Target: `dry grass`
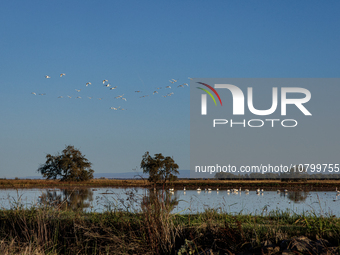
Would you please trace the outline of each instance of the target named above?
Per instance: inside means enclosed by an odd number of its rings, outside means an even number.
[[[171,184],[176,188],[181,189],[185,187],[188,189],[192,189],[208,187],[224,189],[231,188],[236,188],[240,187],[244,188],[255,189],[259,186],[271,189],[284,188],[290,187],[294,189],[317,190],[335,190],[335,187],[340,186],[340,180],[309,180],[305,182],[294,181],[292,182],[282,182],[278,180],[219,180],[215,179],[199,180],[180,179]],[[33,188],[38,187],[42,188],[61,187],[149,187],[150,185],[147,180],[140,180],[104,179],[95,179],[83,182],[62,182],[57,180],[25,179],[0,179],[0,188]]]

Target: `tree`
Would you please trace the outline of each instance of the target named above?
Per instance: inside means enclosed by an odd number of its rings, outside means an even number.
[[[148,151],[143,155],[143,158],[141,162],[141,168],[143,169],[143,173],[149,174],[149,176],[148,181],[154,184],[155,186],[159,182],[160,182],[164,185],[168,180],[171,184],[171,182],[177,179],[177,175],[179,174],[178,170],[179,166],[174,162],[173,158],[169,157],[164,157],[161,153],[159,154],[155,154],[154,158],[150,155]]]
[[[68,145],[62,152],[62,154],[58,154],[54,156],[50,154],[46,154],[46,160],[45,164],[41,165],[37,171],[41,173],[45,178],[50,179],[59,179],[62,181],[85,181],[93,178],[93,172],[94,172],[91,168],[92,164],[88,160],[78,149],[74,148],[74,146]]]

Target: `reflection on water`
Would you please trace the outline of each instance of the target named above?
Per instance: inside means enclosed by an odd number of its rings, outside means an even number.
[[[147,195],[143,197],[143,200],[141,204],[141,209],[145,211],[147,207],[152,207],[153,210],[157,213],[158,210],[169,212],[169,213],[173,211],[179,203],[179,194],[176,194],[173,192],[158,190],[149,190],[148,194]]]
[[[26,207],[30,207],[37,204],[54,207],[58,209],[67,209],[99,212],[116,210],[132,212],[139,212],[147,207],[151,205],[155,206],[154,210],[166,210],[173,213],[195,213],[202,212],[206,209],[213,208],[219,211],[235,214],[261,214],[267,212],[278,210],[284,211],[288,210],[294,213],[302,214],[311,212],[316,214],[340,216],[340,200],[335,192],[330,191],[324,192],[286,191],[288,192],[266,191],[257,192],[255,191],[246,191],[210,190],[198,192],[197,190],[176,190],[173,192],[158,190],[149,190],[141,188],[81,188],[77,189],[33,189],[11,190],[0,190],[0,208],[8,209],[13,207],[12,201],[17,201],[20,196],[20,202]]]
[[[291,191],[293,192],[288,192],[288,196],[287,194],[288,199],[296,203],[299,203],[305,201],[309,193],[310,192],[298,191]]]
[[[65,209],[70,209],[75,211],[82,210],[89,208],[93,199],[93,191],[88,188],[84,188],[80,189],[72,189],[52,190],[48,190],[44,192],[39,197],[39,203],[46,206],[49,206],[64,210]]]

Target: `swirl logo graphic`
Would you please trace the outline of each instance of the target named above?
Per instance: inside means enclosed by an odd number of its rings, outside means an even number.
[[[207,99],[206,94],[202,94],[201,97],[202,102],[201,107],[201,115],[206,115],[207,113]],[[205,86],[211,90],[217,97],[218,98],[221,105],[222,107],[222,102],[220,97],[216,90],[211,86],[207,84],[200,82],[196,82],[198,83]],[[202,90],[208,94],[213,100],[215,104],[216,107],[217,105],[215,98],[209,90],[199,87],[197,87],[197,88]]]

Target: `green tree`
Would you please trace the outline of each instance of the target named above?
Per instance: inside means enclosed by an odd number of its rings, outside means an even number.
[[[59,179],[62,181],[85,181],[93,178],[93,172],[94,172],[91,168],[92,163],[90,163],[86,157],[77,149],[70,145],[68,145],[61,153],[54,156],[50,154],[46,154],[46,160],[45,164],[41,165],[37,171],[41,173],[45,178],[50,179]]]
[[[155,154],[154,158],[150,155],[148,151],[143,155],[143,158],[141,162],[141,168],[143,169],[143,173],[149,174],[149,176],[148,181],[154,184],[155,187],[159,181],[163,185],[167,183],[167,181],[171,183],[173,181],[177,179],[177,175],[179,174],[178,169],[179,167],[171,157],[164,157],[161,153],[159,154]]]

